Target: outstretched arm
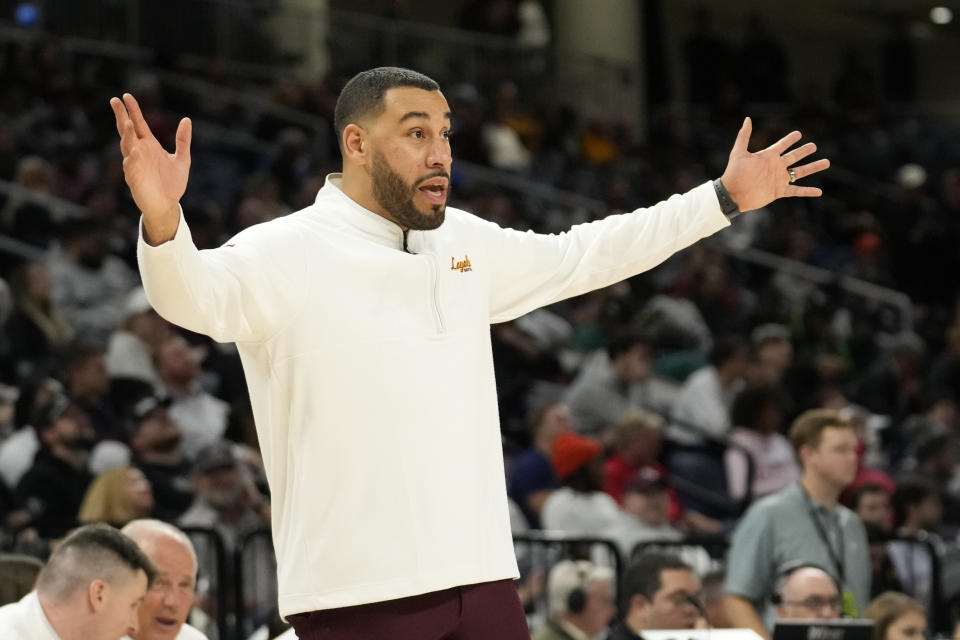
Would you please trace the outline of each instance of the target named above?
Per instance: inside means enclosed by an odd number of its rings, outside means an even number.
[[[676,195],[651,207],[577,226],[562,234],[550,235],[499,230],[492,239],[491,322],[500,322],[517,317],[534,309],[620,281],[656,266],[678,251],[727,226],[730,222],[722,213],[713,185],[706,183],[682,195]],[[721,181],[741,212],[758,209],[781,197],[815,197],[822,194],[819,188],[798,186],[795,181],[830,167],[826,158],[802,165],[796,164],[817,150],[812,142],[789,151],[801,138],[800,132],[794,131],[761,152],[749,152],[748,145],[753,125],[747,117],[737,136]]]

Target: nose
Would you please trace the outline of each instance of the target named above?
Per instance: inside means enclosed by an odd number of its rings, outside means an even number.
[[[127,635],[130,636],[138,632],[139,628],[138,609],[135,609],[132,614],[129,626],[128,627]]]
[[[449,140],[445,139],[441,136],[435,138],[430,146],[426,160],[429,167],[433,169],[441,168],[447,170],[452,163],[452,154]]]

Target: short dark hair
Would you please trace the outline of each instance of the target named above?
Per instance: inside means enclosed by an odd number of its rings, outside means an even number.
[[[652,348],[651,340],[644,334],[634,331],[624,331],[614,335],[608,344],[606,348],[608,356],[611,361],[616,359],[620,356],[637,346],[642,346],[648,349]]]
[[[122,568],[134,572],[142,570],[146,574],[148,590],[153,583],[157,572],[154,565],[133,540],[109,525],[98,523],[80,527],[71,532],[57,547],[38,577],[37,588],[48,592],[55,598],[62,600],[71,595],[78,588],[84,588],[91,580],[99,578],[111,583],[117,577],[116,570]]]
[[[360,72],[347,82],[340,93],[335,106],[334,117],[334,126],[339,143],[342,147],[342,137],[346,126],[370,115],[375,115],[382,111],[384,95],[389,89],[399,87],[410,87],[422,89],[426,91],[438,91],[440,88],[438,83],[424,74],[408,69],[396,67],[380,67]]]
[[[789,400],[785,391],[781,387],[770,385],[760,385],[762,386],[749,387],[740,392],[736,397],[730,410],[731,420],[735,426],[754,429],[762,413],[768,407],[774,404],[783,414],[786,410]]]
[[[708,358],[709,363],[715,367],[719,367],[740,354],[745,354],[749,353],[749,349],[747,341],[741,336],[733,334],[719,336],[715,341]]]
[[[933,482],[921,477],[907,478],[898,483],[895,491],[891,499],[891,503],[894,514],[895,527],[902,526],[906,520],[909,508],[918,505],[932,496],[940,497],[939,490]]]
[[[665,570],[679,570],[692,571],[692,567],[677,556],[663,553],[644,553],[632,561],[624,572],[621,582],[621,609],[625,615],[629,608],[630,600],[636,595],[641,595],[651,602],[662,586],[661,573]]]
[[[855,511],[859,509],[860,502],[864,496],[870,494],[881,493],[889,496],[889,492],[884,486],[874,482],[868,482],[859,486],[851,492],[849,499],[850,508]]]

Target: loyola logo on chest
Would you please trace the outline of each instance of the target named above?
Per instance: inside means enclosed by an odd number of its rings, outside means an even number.
[[[459,271],[462,273],[468,271],[472,271],[471,263],[467,255],[465,255],[463,260],[458,261],[453,257],[451,257],[451,271]]]

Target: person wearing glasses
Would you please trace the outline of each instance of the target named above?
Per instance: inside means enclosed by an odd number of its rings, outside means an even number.
[[[778,620],[817,619],[834,619],[841,618],[843,613],[843,600],[834,578],[820,567],[804,564],[796,564],[782,572],[776,584],[774,600]]]
[[[644,630],[701,628],[705,626],[703,607],[700,603],[702,588],[701,584],[691,567],[676,556],[658,553],[644,553],[631,562],[625,571],[621,581],[620,597],[622,601],[623,618],[614,624],[608,640],[639,640]]]

